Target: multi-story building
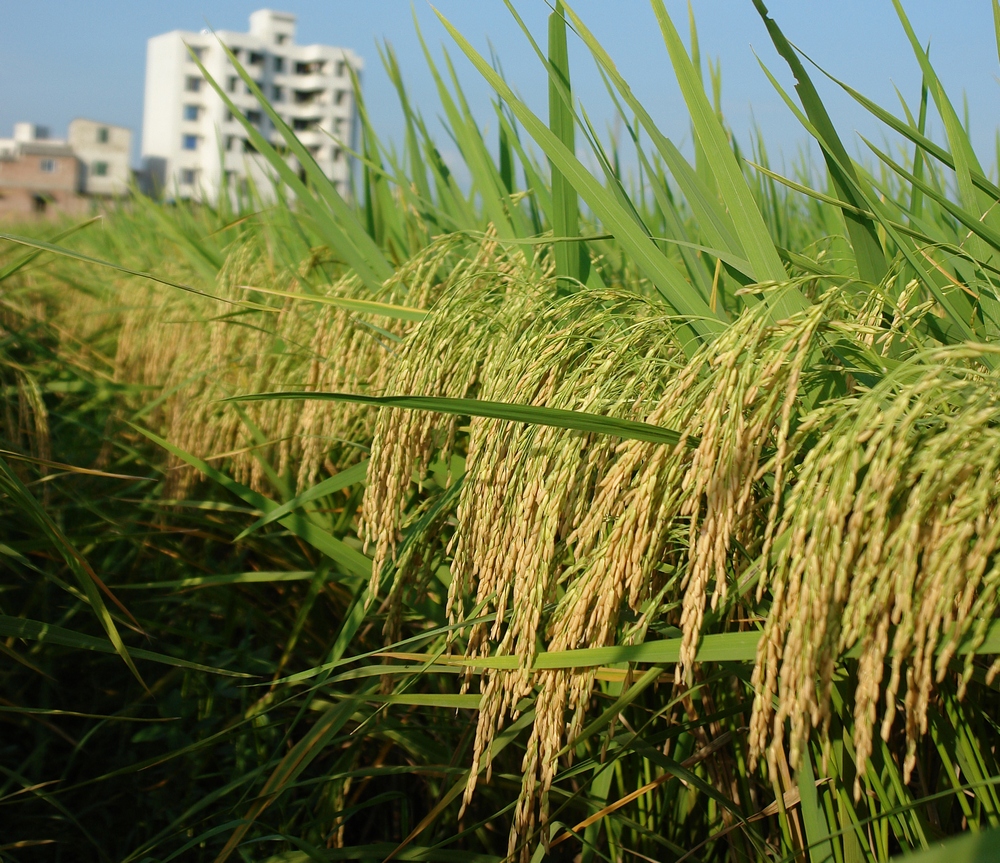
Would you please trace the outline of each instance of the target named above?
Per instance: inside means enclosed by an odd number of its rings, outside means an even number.
[[[87,211],[86,200],[79,194],[80,180],[80,163],[65,140],[49,140],[48,129],[29,123],[16,123],[12,139],[0,139],[0,219],[22,219],[58,213],[79,214]]]
[[[68,143],[81,163],[81,189],[86,195],[121,196],[128,192],[131,174],[129,165],[132,142],[132,130],[80,117],[70,122],[68,129]]]
[[[24,122],[15,124],[13,138],[0,140],[0,218],[15,219],[63,214],[80,215],[92,210],[100,198],[127,194],[130,176],[129,161],[131,134],[130,129],[78,118],[69,124],[69,140],[50,138],[46,127]]]
[[[168,197],[215,199],[224,182],[250,177],[265,196],[271,187],[271,173],[263,157],[256,154],[243,126],[204,78],[192,57],[192,51],[235,106],[267,139],[277,144],[283,140],[237,72],[221,46],[225,45],[252,76],[267,98],[342,194],[348,189],[349,165],[344,145],[353,145],[355,110],[351,72],[360,73],[363,61],[349,49],[318,45],[295,44],[295,15],[265,9],[251,13],[249,33],[175,31],[154,37],[148,41],[142,149],[147,168],[157,174]]]

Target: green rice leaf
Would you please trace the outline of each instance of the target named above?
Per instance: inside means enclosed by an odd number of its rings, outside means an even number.
[[[654,10],[697,135],[713,173],[721,196],[728,210],[746,257],[755,271],[758,281],[785,281],[787,274],[733,152],[727,135],[705,93],[699,76],[661,0],[651,0]],[[775,309],[775,314],[782,318],[806,306],[789,299],[778,301],[788,306]]]
[[[315,578],[315,571],[256,571],[209,576],[194,576],[189,578],[124,584],[116,586],[118,590],[129,589],[165,589],[172,590],[240,584],[275,583],[309,580]]]
[[[859,181],[851,161],[816,90],[795,51],[771,16],[762,0],[753,0],[754,5],[764,22],[775,48],[789,66],[796,80],[796,90],[811,124],[811,130],[823,146],[828,168],[839,198],[849,202],[854,208],[863,209],[863,203],[854,191]],[[872,283],[879,283],[887,272],[885,254],[878,237],[874,222],[860,215],[854,210],[843,210],[860,277]]]
[[[929,848],[919,852],[892,857],[892,863],[1000,863],[1000,829],[992,829],[933,842]]]
[[[2,458],[0,458],[0,491],[9,498],[24,517],[36,525],[64,560],[76,579],[99,622],[107,635],[111,645],[138,681],[145,687],[145,683],[134,664],[129,651],[122,640],[114,621],[101,596],[100,588],[128,615],[127,610],[102,582],[86,560]]]
[[[36,248],[36,250],[16,258],[4,267],[0,267],[0,282],[4,281],[31,263],[43,253],[44,249]],[[95,216],[90,219],[59,232],[52,238],[52,242],[57,242],[87,227],[103,217]]]
[[[427,317],[428,312],[424,310],[374,301],[315,294],[296,293],[254,286],[241,286],[243,290],[278,296],[308,303],[333,306],[353,311],[395,319],[419,322]]]
[[[518,98],[507,84],[449,21],[435,9],[439,18],[458,45],[492,87],[509,106],[517,118],[555,166],[566,176],[580,195],[669,303],[682,315],[690,319],[690,326],[703,340],[721,331],[722,322],[686,281],[673,263],[669,261],[613,197],[534,113]]]
[[[279,523],[329,557],[342,567],[346,573],[365,578],[371,575],[371,560],[360,552],[333,536],[309,519],[294,514],[290,514],[278,519]],[[259,510],[269,513],[278,508],[278,504],[261,494],[237,482],[202,460],[149,431],[133,424],[134,429],[162,447]]]
[[[119,646],[107,640],[36,620],[0,615],[0,637],[22,639],[58,645],[75,649],[108,653],[121,653]],[[129,658],[142,659],[181,668],[230,677],[253,678],[255,675],[218,668],[139,648],[128,648]]]
[[[561,2],[557,1],[554,10],[550,13],[548,23],[549,57],[549,127],[570,153],[575,153],[575,122],[566,35],[566,22]],[[555,235],[563,237],[575,237],[579,235],[579,210],[577,193],[570,180],[552,163],[551,176],[553,203],[553,228]],[[554,249],[557,275],[579,282],[585,282],[589,263],[584,244],[561,244]]]
[[[388,396],[380,397],[338,393],[306,392],[273,392],[231,397],[226,401],[254,401],[278,399],[291,400],[322,400],[366,404],[374,406],[429,411],[461,416],[475,416],[535,424],[586,432],[615,435],[620,437],[676,446],[682,439],[682,435],[677,432],[647,423],[570,410],[470,399],[416,396]],[[696,445],[696,439],[688,438],[688,445]]]
[[[361,482],[365,479],[369,462],[365,460],[322,481],[294,498],[279,506],[247,528],[236,537],[237,542],[264,526],[279,520],[286,515],[310,502]]]
[[[4,233],[0,233],[0,239],[48,252],[83,263],[90,264],[111,269],[124,274],[146,279],[193,294],[226,304],[261,310],[259,305],[240,302],[218,297],[188,285],[163,278],[150,273],[134,270],[103,260],[88,256],[67,248],[36,239]]]

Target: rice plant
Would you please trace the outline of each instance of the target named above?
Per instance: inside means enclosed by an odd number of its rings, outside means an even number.
[[[405,141],[383,142],[362,104],[355,194],[343,199],[258,90],[274,139],[245,123],[254,147],[274,170],[274,189],[225,190],[217,203],[162,203],[136,198],[98,222],[0,233],[0,320],[3,667],[0,854],[13,860],[571,860],[743,860],[878,861],[916,850],[926,859],[995,860],[1000,811],[997,741],[1000,554],[997,249],[1000,189],[982,165],[901,4],[893,2],[923,72],[922,90],[896,114],[837,82],[895,135],[897,150],[851,159],[801,58],[759,0],[752,0],[797,85],[793,96],[768,74],[823,155],[823,173],[807,165],[790,178],[770,168],[761,134],[747,157],[720,113],[718,71],[707,93],[692,20],[688,48],[661,0],[650,5],[691,118],[693,162],[661,131],[570,3],[555,3],[544,44],[525,28],[549,90],[548,116],[538,117],[446,18],[440,24],[495,93],[497,140],[489,143],[474,119],[453,64],[426,53],[446,125],[472,180],[456,183],[388,45],[380,52],[405,114]],[[619,111],[626,141],[601,139],[574,95],[567,40],[587,46]],[[927,135],[932,109],[945,132],[944,144]],[[589,147],[597,176],[576,155]]]

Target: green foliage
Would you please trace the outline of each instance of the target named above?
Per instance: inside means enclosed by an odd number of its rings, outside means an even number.
[[[1000,816],[997,697],[989,663],[1000,651],[993,522],[1000,199],[901,4],[893,2],[924,76],[918,109],[897,115],[836,82],[898,137],[894,149],[870,145],[874,166],[851,158],[792,43],[754,0],[774,45],[795,76],[797,101],[770,78],[824,155],[824,180],[807,164],[786,177],[770,168],[760,134],[747,161],[720,114],[717,70],[706,94],[694,23],[689,51],[661,0],[650,4],[691,118],[695,163],[659,129],[585,22],[562,0],[550,14],[546,51],[531,39],[549,88],[548,121],[534,114],[490,63],[442,16],[443,27],[495,92],[496,148],[477,125],[449,55],[442,66],[426,51],[446,124],[471,180],[458,184],[416,105],[391,45],[380,50],[405,118],[400,151],[380,139],[361,100],[356,195],[341,196],[240,64],[235,64],[275,127],[270,140],[230,105],[275,181],[271,189],[225,187],[215,202],[133,200],[81,225],[15,226],[0,234],[0,680],[0,855],[5,860],[424,860],[581,859],[882,861],[907,851],[911,860],[994,860]],[[623,487],[661,495],[662,508],[692,488],[667,470],[667,451],[677,464],[716,451],[696,498],[750,452],[745,530],[718,542],[723,562],[697,589],[692,554],[700,535],[723,536],[693,504],[663,531],[648,591],[631,604],[622,585],[592,594],[615,607],[607,633],[588,644],[556,640],[558,616],[597,569],[579,549],[581,525]],[[810,532],[836,556],[852,541],[846,527],[873,522],[869,548],[913,525],[887,569],[850,559],[827,600],[794,605],[799,593],[827,582],[790,578]],[[500,583],[472,591],[457,560],[470,541],[476,508],[499,500],[484,535],[498,560],[527,561],[529,541],[548,545],[547,569],[517,571],[529,601],[513,608]],[[622,172],[621,141],[602,141],[574,96],[566,43],[579,37],[602,73],[634,152],[635,174]],[[946,630],[914,635],[903,600],[933,594],[937,553],[952,561]],[[771,422],[748,450],[712,446],[770,397]],[[888,623],[852,629],[844,607],[851,583],[874,585],[857,619]],[[624,531],[638,492],[595,529],[609,543]],[[788,638],[802,647],[797,678],[766,648]],[[537,602],[538,616],[520,653],[506,636]],[[792,737],[750,724],[765,699]],[[548,694],[552,680],[583,693],[574,713]],[[746,379],[757,371],[792,394],[759,392]],[[945,144],[927,137],[931,110],[942,120]],[[538,514],[564,490],[566,504],[548,521]],[[610,471],[643,446],[627,477]],[[877,484],[885,466],[899,466],[899,482]],[[477,716],[499,720],[477,736]]]

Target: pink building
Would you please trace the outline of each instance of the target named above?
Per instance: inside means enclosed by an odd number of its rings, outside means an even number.
[[[92,211],[95,201],[87,192],[104,190],[87,188],[107,179],[110,159],[84,164],[83,157],[68,141],[48,139],[48,129],[28,123],[17,123],[14,128],[14,138],[0,140],[0,221],[17,221],[63,215],[80,216]],[[127,140],[123,154],[127,183]],[[97,175],[88,183],[90,172]],[[77,124],[91,121],[73,121]],[[122,130],[130,137],[128,130]]]

